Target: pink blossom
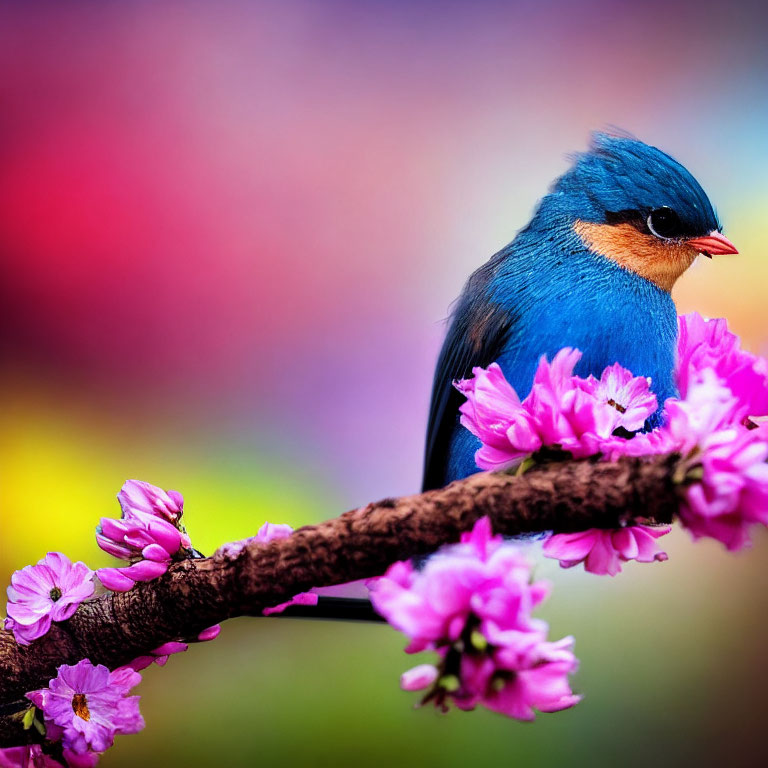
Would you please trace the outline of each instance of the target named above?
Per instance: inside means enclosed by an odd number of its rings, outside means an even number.
[[[688,381],[685,399],[670,399],[665,404],[666,424],[647,435],[638,435],[627,443],[639,451],[633,455],[676,452],[684,455],[686,478],[679,516],[681,522],[696,538],[709,537],[720,541],[730,550],[739,549],[750,544],[750,529],[756,524],[768,525],[768,426],[764,424],[754,430],[741,424],[744,404],[713,370],[703,368]]]
[[[547,713],[570,708],[580,701],[581,697],[572,693],[568,679],[578,668],[578,662],[573,653],[573,638],[567,637],[555,643],[546,641],[540,632],[518,632],[513,630],[498,634],[493,638],[494,648],[489,654],[462,655],[460,686],[451,696],[458,707],[465,710],[472,709],[479,704],[518,720],[529,721],[535,718],[535,709]]]
[[[702,478],[687,487],[679,515],[681,522],[695,538],[706,537],[714,538],[723,543],[728,550],[738,550],[750,544],[750,529],[756,524],[768,525],[768,424],[752,430],[737,426],[719,430],[701,439],[697,450],[688,460],[689,477],[698,470]]]
[[[743,424],[745,404],[717,373],[714,368],[702,368],[686,379],[685,399],[669,399],[665,405],[666,424],[637,443],[639,448],[647,440],[658,435],[661,452],[676,452],[683,455],[687,474],[684,497],[679,514],[681,522],[697,538],[706,536],[719,540],[730,550],[740,549],[750,543],[749,530],[755,523],[768,524],[768,424],[752,429]],[[738,350],[730,347],[723,354],[739,360]],[[697,315],[696,329],[704,322]],[[696,354],[704,354],[699,344]]]
[[[473,368],[473,378],[455,382],[454,386],[468,399],[461,407],[461,423],[484,443],[477,453],[478,466],[487,469],[503,468],[515,460],[541,447],[541,441],[536,433],[532,418],[522,405],[516,393],[504,376],[498,364],[492,363],[487,369]],[[507,435],[510,430],[514,430],[512,439]]]
[[[617,363],[606,368],[599,380],[591,376],[586,379],[576,379],[575,383],[590,394],[601,403],[611,408],[617,415],[611,414],[615,420],[615,428],[620,427],[632,432],[642,429],[645,422],[658,408],[658,402],[655,395],[650,389],[650,379],[637,377]]]
[[[42,752],[38,744],[31,747],[29,746],[20,747],[0,748],[0,768],[37,768],[58,768],[61,764],[56,761],[47,762],[48,758]]]
[[[165,573],[169,565],[183,550],[192,548],[190,540],[180,523],[183,507],[183,499],[177,491],[166,492],[146,482],[130,480],[125,483],[118,496],[122,512],[122,519],[102,518],[96,534],[97,544],[108,553],[133,564],[125,567],[99,569],[97,575],[104,586],[113,591],[129,591],[138,581],[149,581]]]
[[[739,337],[728,330],[726,319],[707,320],[696,313],[690,313],[679,318],[677,382],[681,398],[687,399],[691,385],[698,381],[704,372],[712,372],[732,393],[739,403],[735,418],[740,421],[747,417],[758,417],[768,415],[768,361],[741,349]]]
[[[573,375],[573,368],[581,357],[580,351],[566,348],[557,353],[550,365],[542,356],[530,393],[524,402],[534,416],[543,445],[560,447],[578,458],[593,455],[602,451],[604,442],[611,440],[614,430],[628,424],[642,423],[657,409],[656,398],[650,391],[647,379],[633,377],[631,373],[616,365],[606,368],[599,381],[593,378],[583,379]]]
[[[0,749],[0,768],[64,768],[61,762],[44,753],[40,745],[30,745],[29,746]],[[70,768],[93,768],[98,761],[98,755],[94,753],[88,753],[84,755],[79,755],[68,749],[63,749],[63,755],[66,766]]]
[[[724,321],[705,321],[697,315],[681,317],[680,378],[684,399],[669,399],[665,405],[666,423],[659,431],[666,439],[668,449],[684,455],[687,474],[684,497],[679,514],[681,522],[695,538],[710,537],[722,542],[729,550],[739,549],[750,544],[750,529],[756,524],[768,525],[768,425],[757,426],[754,417],[760,412],[767,385],[762,377],[766,362],[738,349],[738,339],[727,331]]]
[[[718,430],[727,429],[734,425],[739,426],[740,403],[723,381],[711,370],[703,370],[695,380],[690,382],[685,399],[670,398],[665,404],[665,425],[657,431],[666,435],[670,450],[685,454],[695,450],[701,441]]]
[[[70,768],[93,768],[98,762],[100,754],[92,752],[87,752],[83,754],[76,753],[71,749],[64,747],[62,752],[66,765]]]
[[[400,681],[404,690],[430,689],[423,698],[444,709],[449,701],[466,710],[479,704],[520,719],[532,719],[534,708],[545,712],[574,705],[579,699],[571,693],[567,678],[577,663],[570,650],[570,638],[555,644],[546,642],[547,624],[530,616],[533,609],[548,595],[548,584],[531,581],[531,568],[516,547],[493,535],[487,517],[476,522],[472,532],[463,535],[459,544],[443,548],[429,559],[421,571],[416,571],[409,561],[396,563],[371,586],[371,599],[377,611],[411,640],[405,651],[413,653],[429,649],[438,653],[437,665],[423,664],[405,672]]]
[[[82,562],[72,563],[64,554],[53,552],[48,554],[35,565],[27,566],[13,574],[10,585],[7,590],[8,600],[5,628],[12,631],[19,645],[27,645],[49,632],[52,621],[64,621],[72,616],[81,602],[90,597],[94,591],[93,572]]]
[[[0,768],[63,768],[61,763],[43,752],[39,745],[29,745],[31,746],[16,747],[0,749]]]
[[[430,558],[422,570],[418,572],[409,561],[396,563],[372,586],[371,599],[375,608],[388,622],[411,638],[410,652],[436,648],[440,643],[457,641],[472,614],[481,621],[481,632],[490,623],[507,628],[532,629],[541,627],[541,623],[530,616],[531,610],[546,598],[550,586],[545,582],[530,583],[530,565],[517,548],[492,535],[488,519],[484,518],[475,525],[471,534],[465,534],[460,544],[443,548]]]
[[[178,523],[183,513],[183,497],[178,491],[172,490],[167,491],[143,481],[133,480],[128,480],[123,486],[117,497],[124,515],[136,513],[141,513],[164,519],[173,524]]]
[[[22,747],[0,748],[0,768],[32,768],[33,765],[36,768],[56,768],[62,764],[55,761],[46,764],[47,756],[43,755],[38,744],[31,747],[27,746]]]
[[[487,369],[473,368],[474,379],[456,382],[456,386],[468,399],[460,408],[462,424],[480,439],[482,444],[476,454],[476,464],[483,469],[498,469],[508,467],[543,446],[558,447],[578,458],[620,450],[625,440],[613,436],[614,431],[620,427],[630,431],[640,429],[657,408],[657,402],[647,379],[635,376],[617,364],[606,368],[599,380],[592,377],[585,379],[573,375],[573,370],[581,355],[580,351],[566,348],[556,354],[550,364],[543,356],[539,364],[530,394],[521,402],[506,380],[499,366],[493,362]]]
[[[582,699],[573,693],[567,677],[578,669],[578,662],[572,651],[574,639],[569,636],[555,643],[545,642],[530,638],[517,649],[514,644],[501,646],[497,654],[501,679],[505,684],[486,697],[482,704],[488,708],[521,720],[534,720],[534,708],[547,714],[572,707]]]
[[[65,665],[59,666],[57,677],[51,680],[47,688],[29,692],[26,696],[44,713],[47,730],[56,732],[60,728],[63,747],[81,755],[91,752],[101,753],[111,746],[115,735],[136,733],[145,726],[138,708],[139,696],[128,696],[129,691],[141,681],[141,676],[130,668],[122,667],[111,672],[104,666],[91,664],[90,660],[85,659],[73,666]]]
[[[583,562],[586,570],[592,573],[615,575],[621,571],[621,562],[632,560],[644,563],[667,560],[666,552],[659,551],[656,539],[670,532],[672,526],[654,527],[639,525],[618,529],[590,529],[582,532],[551,535],[543,545],[543,551],[546,556],[560,560],[560,565],[565,568],[571,567]]]
[[[632,439],[614,438],[604,444],[603,458],[613,460],[622,455],[639,457],[675,453],[687,454],[696,449],[702,439],[716,431],[738,423],[741,405],[733,393],[712,370],[703,370],[689,384],[685,399],[669,398],[665,403],[665,423],[655,430],[635,434]]]

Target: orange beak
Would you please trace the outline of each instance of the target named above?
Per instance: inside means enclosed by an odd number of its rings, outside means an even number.
[[[686,241],[686,244],[693,247],[698,251],[706,256],[711,258],[712,255],[732,254],[738,254],[738,251],[733,243],[718,231],[714,230],[704,237],[690,239]]]

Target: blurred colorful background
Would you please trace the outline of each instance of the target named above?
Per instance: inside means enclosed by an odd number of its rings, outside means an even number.
[[[201,551],[255,532],[265,519],[297,525],[321,520],[375,498],[418,490],[430,382],[448,308],[470,272],[513,237],[553,178],[566,168],[566,154],[584,148],[591,130],[614,124],[675,155],[703,182],[741,254],[696,264],[676,290],[679,309],[726,317],[752,350],[766,350],[768,250],[768,7],[761,3],[551,2],[156,2],[4,2],[0,8],[0,452],[0,581],[53,548],[103,566],[92,532],[99,516],[117,511],[114,495],[131,476],[184,492],[188,528]],[[413,711],[414,696],[398,691],[398,675],[413,662],[401,652],[405,641],[388,627],[263,618],[228,622],[219,639],[147,672],[141,692],[147,730],[119,740],[102,765],[448,766],[483,765],[757,765],[764,746],[768,589],[768,538],[760,534],[752,550],[736,557],[675,531],[668,539],[669,563],[630,566],[614,580],[540,564],[538,572],[555,580],[554,595],[541,611],[556,637],[574,633],[582,664],[575,687],[586,696],[578,708],[524,725],[490,713]]]

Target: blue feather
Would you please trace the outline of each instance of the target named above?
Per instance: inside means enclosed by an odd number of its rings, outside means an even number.
[[[461,399],[450,384],[454,379],[469,377],[473,366],[486,366],[496,360],[521,398],[529,392],[540,355],[551,357],[566,345],[584,352],[575,372],[580,376],[600,375],[605,367],[618,362],[638,376],[648,377],[660,403],[676,393],[673,375],[677,329],[676,309],[669,292],[643,276],[588,248],[573,227],[579,221],[608,226],[618,220],[632,220],[641,230],[650,212],[666,206],[676,212],[686,236],[702,236],[720,228],[714,210],[702,188],[685,168],[663,152],[634,139],[597,134],[588,152],[578,156],[572,168],[554,184],[525,229],[506,247],[472,275],[458,301],[436,370],[427,436],[424,488],[436,487],[478,471],[473,458],[480,442],[457,422]],[[660,423],[660,411],[651,426]]]

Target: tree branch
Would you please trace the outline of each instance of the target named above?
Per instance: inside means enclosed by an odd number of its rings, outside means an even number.
[[[84,602],[69,621],[54,625],[47,635],[27,647],[17,645],[11,632],[0,631],[0,748],[40,740],[34,730],[24,731],[11,712],[26,708],[25,692],[46,686],[60,664],[74,664],[84,657],[114,669],[170,640],[195,637],[202,629],[237,615],[261,615],[262,609],[282,602],[313,587],[328,586],[380,575],[395,561],[431,553],[443,544],[455,542],[481,517],[489,515],[495,532],[510,536],[547,531],[570,532],[594,527],[615,528],[633,522],[669,523],[678,509],[678,488],[673,479],[678,459],[675,455],[646,460],[623,458],[616,462],[566,461],[537,465],[519,477],[504,473],[480,473],[436,491],[372,503],[325,522],[300,528],[288,538],[261,544],[252,542],[233,557],[221,548],[212,557],[180,562],[154,581],[138,584],[128,593],[108,593]]]

